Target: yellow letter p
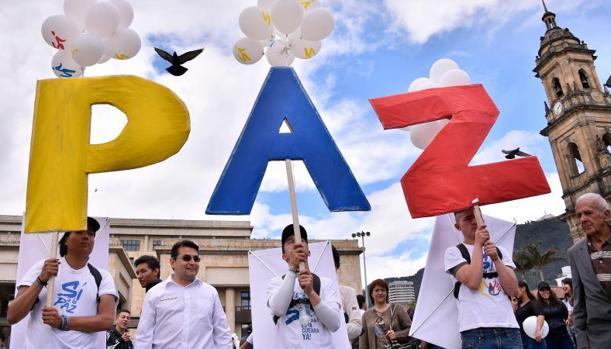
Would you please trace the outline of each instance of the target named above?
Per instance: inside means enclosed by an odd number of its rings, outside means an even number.
[[[190,130],[189,114],[183,102],[171,91],[162,85],[134,76],[111,76],[106,77],[42,80],[38,82],[34,114],[27,190],[25,232],[66,231],[86,230],[87,202],[87,174],[130,169],[147,166],[164,160],[178,152],[186,141]],[[91,109],[92,104],[110,104],[121,110],[127,117],[127,124],[117,138],[104,144],[90,145]]]

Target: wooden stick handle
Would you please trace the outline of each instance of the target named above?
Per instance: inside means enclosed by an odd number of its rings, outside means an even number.
[[[472,202],[474,210],[474,214],[478,227],[485,225],[485,222],[483,218],[479,204],[479,199],[475,198]]]
[[[286,169],[290,200],[291,207],[291,211],[293,224],[294,238],[295,243],[300,243],[302,242],[301,238],[299,221],[295,189],[294,178],[292,168],[292,161],[289,159],[285,159],[285,163]],[[305,263],[301,262],[299,265],[299,271],[303,270],[305,267]]]
[[[53,298],[55,286],[54,277],[51,277],[47,282],[47,291],[46,306],[50,308],[53,304]],[[53,232],[52,235],[50,251],[50,258],[55,259],[57,258],[58,246],[58,238],[59,232]]]

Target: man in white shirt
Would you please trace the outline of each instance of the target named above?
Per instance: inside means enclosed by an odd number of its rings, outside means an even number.
[[[170,263],[173,273],[165,280],[151,289],[146,295],[135,339],[135,349],[228,349],[234,348],[226,317],[221,305],[217,290],[213,287],[197,278],[200,259],[198,246],[190,240],[178,241],[172,248]]]
[[[54,349],[65,348],[94,349],[96,344],[96,332],[105,331],[112,326],[118,295],[111,276],[107,271],[93,267],[87,262],[93,249],[95,234],[101,225],[93,218],[87,217],[87,230],[65,233],[59,243],[61,259],[49,259],[35,263],[17,284],[18,290],[16,298],[9,304],[7,318],[11,325],[21,320],[30,313],[24,348],[29,349],[49,348]],[[46,307],[47,284],[53,276],[57,277],[52,281],[55,285],[52,307]]]
[[[293,226],[292,224],[284,228],[281,239],[283,258],[288,263],[288,269],[285,275],[273,278],[268,285],[268,303],[277,326],[277,348],[303,348],[332,349],[333,345],[331,333],[337,331],[340,327],[343,316],[340,309],[341,299],[339,294],[330,279],[316,276],[310,272],[307,262],[309,254],[306,230],[300,226],[300,233],[303,243],[295,244]],[[299,272],[299,266],[301,262],[305,263],[305,268]]]
[[[359,311],[359,307],[357,302],[356,291],[351,287],[344,285],[339,285],[340,292],[348,336],[349,340],[352,341],[360,336],[362,329],[361,319],[362,315]],[[332,246],[332,251],[336,272],[340,269],[341,262],[339,253],[335,246]]]
[[[444,261],[446,271],[452,275],[452,279],[461,283],[456,285],[458,304],[458,320],[462,343],[462,348],[485,348],[512,349],[522,348],[521,338],[518,325],[508,295],[512,297],[517,296],[518,284],[513,268],[515,268],[510,252],[494,244],[491,240],[485,225],[478,227],[476,222],[473,208],[455,213],[456,222],[455,228],[462,232],[465,241],[458,246],[448,248],[445,253]]]

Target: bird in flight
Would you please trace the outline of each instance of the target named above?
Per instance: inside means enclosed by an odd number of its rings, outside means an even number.
[[[520,149],[519,147],[512,150],[503,150],[502,148],[502,153],[506,154],[505,158],[509,159],[513,159],[517,156],[525,157],[530,156],[532,156],[530,154],[520,151]]]
[[[167,61],[171,63],[171,66],[165,69],[170,73],[175,76],[180,76],[184,74],[188,69],[181,65],[197,57],[205,49],[199,49],[187,52],[183,54],[179,55],[175,52],[171,55],[167,52],[161,49],[155,47],[154,49],[160,57]]]

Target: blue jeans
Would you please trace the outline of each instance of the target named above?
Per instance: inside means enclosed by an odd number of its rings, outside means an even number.
[[[462,349],[523,349],[519,328],[478,328],[461,332],[462,345]]]
[[[545,349],[547,348],[546,341],[544,338],[541,342],[538,342],[527,335],[525,334],[521,334],[522,341],[524,349]],[[552,349],[554,348],[549,348]]]

